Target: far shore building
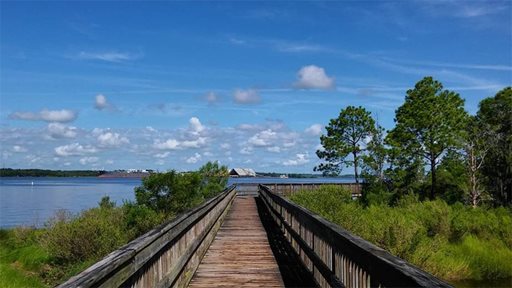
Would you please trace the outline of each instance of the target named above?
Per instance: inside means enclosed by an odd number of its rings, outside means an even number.
[[[254,170],[249,168],[232,168],[229,173],[230,177],[256,177],[256,174]]]

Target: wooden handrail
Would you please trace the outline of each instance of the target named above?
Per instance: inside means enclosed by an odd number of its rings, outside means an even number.
[[[396,287],[452,287],[443,281],[397,257],[369,242],[328,221],[306,209],[274,193],[267,186],[259,185],[259,194],[273,218],[281,228],[282,231],[306,267],[313,275],[320,287],[377,287],[381,286]]]
[[[172,286],[183,287],[187,285],[194,273],[221,225],[236,194],[234,184],[212,199],[167,223],[161,225],[113,252],[81,273],[57,287],[168,287]]]

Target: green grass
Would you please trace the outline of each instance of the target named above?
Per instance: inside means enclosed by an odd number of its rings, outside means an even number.
[[[491,209],[481,208],[474,209],[460,204],[450,205],[441,200],[419,202],[415,197],[407,197],[393,207],[383,204],[364,206],[355,201],[346,200],[348,191],[341,191],[335,187],[326,187],[313,191],[302,191],[291,196],[291,200],[299,204],[371,242],[431,273],[446,280],[458,280],[467,279],[478,280],[508,278],[512,276],[512,215],[511,210],[504,208]]]
[[[49,256],[47,252],[35,242],[36,230],[21,228],[10,230],[0,230],[0,287],[47,287],[39,276],[44,267],[49,261]]]

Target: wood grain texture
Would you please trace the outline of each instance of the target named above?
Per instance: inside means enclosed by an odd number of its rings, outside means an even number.
[[[208,287],[284,287],[280,271],[269,244],[265,230],[259,217],[254,197],[237,197],[226,219],[195,274],[189,286],[193,288]]]

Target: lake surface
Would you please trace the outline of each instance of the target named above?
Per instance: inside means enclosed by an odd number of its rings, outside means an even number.
[[[107,178],[85,177],[66,178],[62,177],[0,177],[0,228],[6,228],[23,225],[41,227],[58,209],[65,209],[73,213],[77,213],[84,209],[95,207],[103,196],[108,196],[119,205],[125,200],[134,200],[134,188],[141,184],[141,179],[123,178]],[[314,178],[310,179],[304,178],[291,179],[273,178],[230,178],[228,184],[239,183],[340,183],[354,182],[352,179],[342,178]]]

